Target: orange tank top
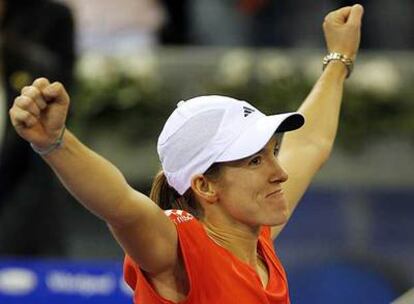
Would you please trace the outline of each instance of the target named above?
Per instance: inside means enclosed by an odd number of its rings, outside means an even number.
[[[187,212],[179,210],[164,211],[175,224],[178,232],[179,245],[187,272],[190,288],[186,299],[179,304],[230,304],[234,303],[241,304],[290,304],[287,279],[283,266],[277,257],[273,248],[269,227],[264,226],[259,237],[258,250],[266,262],[269,273],[269,279],[266,288],[263,287],[260,278],[252,267],[239,259],[226,249],[211,240],[198,220]],[[124,279],[134,291],[134,304],[172,304],[173,302],[162,298],[152,287],[139,268],[130,257],[126,255],[124,265]]]

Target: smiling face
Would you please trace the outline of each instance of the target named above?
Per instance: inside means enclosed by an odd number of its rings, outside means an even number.
[[[289,215],[288,205],[282,189],[282,183],[286,181],[288,177],[286,172],[280,165],[277,158],[280,142],[280,136],[274,136],[261,151],[251,156],[241,160],[224,163],[220,166],[220,175],[215,184],[217,191],[218,205],[228,218],[237,222],[253,227],[264,225],[280,225],[286,223]]]

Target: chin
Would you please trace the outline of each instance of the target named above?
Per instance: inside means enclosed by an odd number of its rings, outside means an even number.
[[[281,225],[286,224],[289,218],[289,212],[287,208],[282,209],[284,210],[278,210],[274,217],[272,219],[270,224],[267,225],[271,226],[277,226]]]
[[[276,226],[286,224],[290,216],[287,200],[284,197],[281,201],[281,199],[272,202],[263,207],[262,212],[262,218],[261,225]]]

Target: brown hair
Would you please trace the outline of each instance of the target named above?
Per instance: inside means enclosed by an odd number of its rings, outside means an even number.
[[[150,194],[150,198],[158,205],[164,210],[175,209],[184,210],[199,218],[203,217],[203,212],[202,208],[200,204],[196,198],[191,188],[186,191],[182,196],[173,188],[169,185],[163,171],[161,169],[154,178],[151,189]],[[203,175],[209,178],[214,179],[218,178],[220,167],[219,163],[214,163]]]

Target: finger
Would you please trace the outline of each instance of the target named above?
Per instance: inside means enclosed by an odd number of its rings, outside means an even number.
[[[362,23],[361,22],[364,11],[363,5],[357,4],[353,6],[352,6],[350,14],[348,20],[349,23],[358,24]]]
[[[66,104],[69,103],[69,96],[61,82],[55,82],[43,89],[42,93],[47,102],[54,102],[62,104]]]
[[[33,86],[27,86],[22,89],[22,95],[26,96],[34,100],[39,108],[39,109],[44,110],[47,106],[47,104],[42,95],[37,87]]]
[[[337,10],[333,11],[326,16],[325,21],[328,22],[333,22],[342,24],[346,22],[347,22],[352,7],[348,6],[347,7],[343,7]]]
[[[31,114],[31,113],[20,108],[15,106],[10,109],[10,115],[13,126],[17,128],[21,128],[25,127],[29,128],[35,125],[38,121],[36,117]]]
[[[41,111],[37,104],[34,100],[27,96],[23,95],[21,95],[15,99],[14,104],[18,107],[24,110],[29,112],[34,116],[38,118],[40,117],[40,113]]]
[[[39,78],[37,78],[33,83],[32,85],[36,87],[41,91],[45,88],[50,85],[50,83],[48,79],[43,77]]]

